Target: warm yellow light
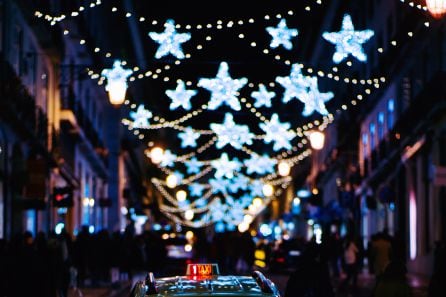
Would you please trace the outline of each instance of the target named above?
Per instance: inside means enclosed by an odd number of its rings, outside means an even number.
[[[239,224],[238,227],[238,231],[241,233],[246,232],[249,228],[249,223],[245,222],[243,222]]]
[[[151,149],[150,152],[149,156],[150,156],[152,163],[157,164],[159,164],[163,159],[164,154],[164,150],[162,148],[158,147],[155,147]]]
[[[263,200],[261,198],[257,197],[253,199],[252,203],[255,208],[260,208],[263,204]]]
[[[426,0],[426,5],[431,15],[435,18],[441,18],[446,12],[446,0]]]
[[[280,161],[278,165],[278,169],[279,175],[284,176],[288,176],[290,173],[291,168],[287,161]]]
[[[126,91],[127,89],[127,83],[124,81],[116,81],[112,80],[108,82],[107,89],[110,103],[114,105],[120,105],[124,103]]]
[[[89,206],[90,200],[89,198],[84,198],[83,201],[83,206],[86,206],[84,207]]]
[[[269,184],[265,184],[262,189],[263,194],[267,197],[269,197],[273,195],[274,194],[274,190],[273,186]]]
[[[249,224],[253,221],[253,216],[248,214],[247,214],[243,216],[245,217],[244,218],[243,221]]]
[[[194,218],[194,211],[192,210],[186,210],[184,215],[185,219],[190,221],[191,220]]]
[[[324,144],[325,136],[322,132],[318,131],[312,131],[309,133],[309,137],[310,143],[312,148],[316,150],[320,150],[323,148]]]
[[[315,195],[317,195],[319,192],[317,188],[313,188],[312,190],[312,194]]]
[[[185,235],[186,239],[191,240],[194,236],[194,235],[193,231],[189,231],[191,230],[187,231]]]
[[[192,245],[190,244],[186,244],[184,247],[185,252],[191,252],[192,250]]]
[[[92,198],[90,198],[89,201],[89,205],[90,207],[94,207],[95,203],[95,200]]]
[[[187,196],[187,195],[186,191],[182,190],[180,190],[176,192],[176,197],[179,202],[182,202],[186,200]]]
[[[177,178],[174,174],[171,174],[167,176],[166,181],[166,185],[170,188],[174,188],[176,187],[178,183],[178,179]]]

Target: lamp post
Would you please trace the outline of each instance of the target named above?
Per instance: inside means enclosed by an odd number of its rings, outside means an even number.
[[[426,5],[428,10],[433,17],[438,19],[442,17],[446,12],[446,0],[426,0]]]
[[[105,69],[100,73],[107,78],[107,84],[105,88],[109,95],[109,99],[111,104],[115,106],[119,106],[124,103],[126,91],[128,86],[127,83],[127,77],[132,74],[132,70],[128,69],[124,69],[121,65],[121,61],[117,60],[113,63],[113,68],[109,69]]]

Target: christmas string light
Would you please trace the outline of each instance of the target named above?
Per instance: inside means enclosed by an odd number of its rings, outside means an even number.
[[[49,22],[51,26],[54,26],[55,24],[64,20],[68,17],[67,16],[66,14],[62,14],[58,16],[53,16],[49,14],[45,14],[37,10],[34,12],[34,16],[38,18],[43,18],[44,20]],[[76,9],[67,14],[69,17],[76,17],[80,15],[86,8],[85,6],[81,5]],[[87,6],[87,8],[94,8],[99,6],[102,4],[101,0],[97,0],[90,2]]]

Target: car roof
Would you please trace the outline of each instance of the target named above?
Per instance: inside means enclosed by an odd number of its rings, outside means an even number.
[[[167,297],[187,296],[212,297],[216,296],[223,297],[227,297],[231,296],[238,297],[269,297],[278,296],[278,294],[263,292],[261,288],[253,277],[249,276],[237,276],[227,275],[229,276],[217,275],[219,276],[205,277],[181,276],[158,278],[156,280],[157,293],[152,294],[148,294],[148,296]]]

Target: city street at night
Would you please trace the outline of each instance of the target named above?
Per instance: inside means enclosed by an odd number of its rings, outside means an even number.
[[[0,0],[0,297],[325,297],[444,297],[446,293],[446,75],[446,0],[227,0],[223,1],[83,0]]]

